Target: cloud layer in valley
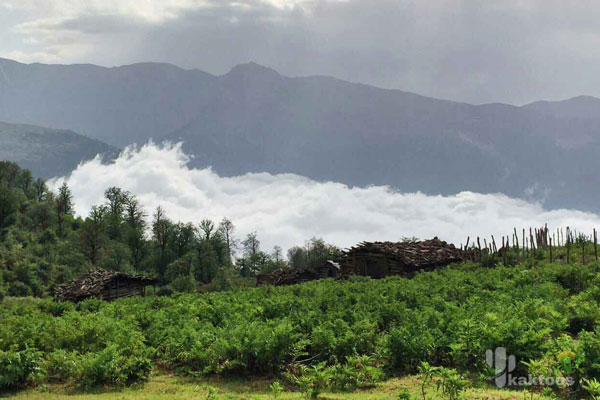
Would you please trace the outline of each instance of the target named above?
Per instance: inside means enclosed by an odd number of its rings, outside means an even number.
[[[600,224],[600,218],[594,214],[570,210],[545,210],[541,205],[507,197],[501,194],[482,194],[462,192],[452,196],[430,196],[419,193],[400,193],[384,187],[350,188],[343,184],[331,182],[321,183],[293,174],[272,175],[264,173],[222,178],[210,169],[191,169],[187,167],[188,158],[183,154],[179,145],[161,146],[150,144],[138,149],[128,149],[112,164],[104,165],[97,159],[81,165],[68,177],[52,180],[49,184],[55,191],[65,178],[74,193],[77,214],[85,216],[93,204],[103,203],[103,193],[109,186],[117,186],[136,194],[150,216],[158,205],[166,209],[171,220],[196,223],[207,217],[217,222],[225,216],[234,222],[240,236],[256,231],[266,251],[277,245],[287,248],[303,243],[314,235],[345,248],[364,240],[399,240],[404,237],[430,238],[436,236],[459,245],[467,237],[509,234],[516,227],[542,226],[546,222],[550,227],[567,226],[589,233]]]
[[[216,74],[226,73],[233,65],[252,60],[274,68],[286,75],[326,74],[349,80],[413,91],[426,95],[478,103],[499,101],[519,104],[540,99],[562,99],[584,94],[600,96],[600,54],[596,51],[600,41],[599,8],[595,1],[531,0],[480,1],[462,0],[245,0],[233,1],[209,0],[1,0],[0,5],[0,56],[25,62],[92,63],[110,66],[143,61],[169,62],[188,68],[200,68]]]

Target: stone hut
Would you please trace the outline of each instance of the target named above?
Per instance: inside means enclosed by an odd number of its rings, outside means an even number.
[[[103,300],[110,301],[125,297],[145,295],[145,287],[151,285],[156,284],[156,280],[150,277],[106,270],[98,268],[94,268],[89,273],[69,282],[56,286],[54,292],[54,297],[56,301],[64,301],[79,302],[92,297],[95,297]]]
[[[449,264],[463,261],[464,253],[453,245],[440,240],[436,237],[432,240],[400,242],[364,242],[352,248],[346,252],[342,266],[342,275],[358,275],[369,276],[373,278],[382,278],[393,275],[410,276],[421,270],[431,270],[445,266]]]

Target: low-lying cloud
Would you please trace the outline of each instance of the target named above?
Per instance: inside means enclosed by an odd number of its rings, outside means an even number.
[[[535,227],[548,223],[551,228],[568,226],[589,234],[593,228],[600,225],[600,218],[595,214],[572,210],[546,210],[541,205],[497,194],[484,194],[463,192],[450,196],[432,196],[419,193],[401,193],[384,186],[360,188],[333,182],[318,182],[293,174],[252,173],[234,177],[221,177],[210,169],[192,169],[187,166],[188,157],[182,152],[180,145],[159,145],[149,144],[137,149],[129,148],[113,163],[105,166],[97,159],[82,164],[68,177],[49,181],[50,188],[57,189],[65,179],[74,194],[76,214],[86,216],[92,205],[102,203],[104,191],[111,186],[117,186],[136,194],[150,216],[158,205],[162,206],[173,221],[198,223],[206,217],[218,222],[225,216],[233,221],[240,237],[256,230],[266,252],[276,244],[286,249],[315,236],[342,247],[347,247],[364,240],[385,240],[396,241],[406,237],[430,238],[435,236],[459,245],[468,237],[510,234],[514,228]]]

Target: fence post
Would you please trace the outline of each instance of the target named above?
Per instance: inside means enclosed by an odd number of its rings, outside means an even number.
[[[593,233],[594,247],[594,251],[596,263],[598,260],[597,241],[597,232],[595,228],[594,229]]]
[[[569,229],[567,226],[566,231],[566,236],[567,236],[566,240],[567,258],[567,263],[571,262],[570,261],[570,243],[571,241]]]

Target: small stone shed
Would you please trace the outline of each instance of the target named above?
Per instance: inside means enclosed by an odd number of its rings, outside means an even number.
[[[92,297],[95,297],[103,300],[110,301],[125,297],[145,295],[145,287],[151,285],[156,284],[156,280],[150,277],[106,270],[98,268],[94,268],[89,273],[69,282],[56,286],[54,292],[54,297],[56,301],[64,301],[79,302]]]
[[[463,261],[464,253],[453,245],[440,240],[436,236],[434,239],[422,241],[398,242],[364,242],[350,249],[346,252],[342,266],[342,275],[356,275],[369,276],[373,278],[382,278],[393,275],[410,276],[421,270],[431,270],[442,267],[452,263]]]

